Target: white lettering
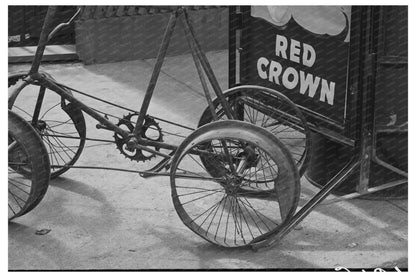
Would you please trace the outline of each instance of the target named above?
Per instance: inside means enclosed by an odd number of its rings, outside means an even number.
[[[264,58],[265,57],[260,57],[258,60],[257,65],[257,69],[259,77],[263,79],[267,79],[267,74],[266,69],[269,63],[268,59]],[[263,69],[264,67],[264,71]]]
[[[280,35],[276,35],[275,55],[283,58],[287,60],[287,50],[289,46],[289,59],[294,62],[301,63],[306,66],[311,67],[313,66],[316,60],[316,54],[315,49],[311,45],[304,43],[298,41],[290,38],[290,47],[288,44],[288,39],[285,37]],[[302,55],[302,60],[301,58]]]
[[[311,98],[317,98],[316,94],[320,89],[319,101],[326,103],[330,105],[334,105],[335,90],[336,86],[335,82],[329,81],[320,77],[297,69],[293,67],[284,68],[282,64],[276,61],[268,59],[264,57],[260,57],[257,62],[257,71],[260,78],[285,87],[290,90],[298,89],[298,94],[307,95]]]
[[[321,78],[319,77],[315,77],[311,74],[307,73],[305,78],[305,73],[302,71],[300,71],[300,93],[304,95],[309,88],[309,91],[308,96],[310,97],[314,97],[315,94],[320,82]]]
[[[315,62],[316,58],[316,53],[313,47],[305,43],[303,45],[303,55],[302,62],[305,66],[312,67]]]
[[[290,60],[297,63],[300,63],[300,57],[299,59],[300,51],[300,42],[296,40],[292,39],[291,38],[290,51]]]
[[[279,79],[279,77],[282,71],[282,67],[280,63],[273,61],[271,61],[269,71],[269,81],[271,82],[275,82],[276,84],[280,84]]]
[[[327,80],[323,79],[322,78],[321,85],[321,90],[320,101],[325,102],[326,102],[331,105],[333,105],[335,88],[335,84],[334,82],[330,82],[329,86]]]
[[[276,41],[275,52],[276,56],[279,56],[285,59],[287,59],[286,51],[288,44],[287,40],[284,36],[276,35]]]
[[[294,68],[290,67],[284,71],[282,78],[282,81],[284,86],[289,89],[293,89],[297,86],[299,78],[298,73]],[[294,77],[290,78],[293,80],[289,80],[289,76],[291,75]]]

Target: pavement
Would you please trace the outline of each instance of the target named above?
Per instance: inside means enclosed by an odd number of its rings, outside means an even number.
[[[255,252],[248,250],[229,250],[212,245],[196,235],[183,224],[177,215],[172,204],[169,181],[166,177],[144,179],[137,174],[116,171],[72,169],[60,177],[51,181],[47,194],[40,204],[30,213],[8,224],[8,254],[9,270],[20,270],[155,269],[303,269],[333,268],[340,266],[347,268],[408,267],[408,211],[407,200],[374,201],[357,199],[329,204],[322,203],[294,230],[273,247]],[[86,66],[80,63],[43,64],[42,69],[50,73],[57,80],[72,87],[102,98],[137,109],[143,98],[154,60],[134,61]],[[205,105],[202,89],[190,54],[166,58],[150,108],[150,114],[195,127]],[[140,164],[124,159],[113,145],[89,142],[76,165],[96,165],[135,169],[146,168],[147,164]],[[208,52],[208,57],[223,89],[227,88],[228,63],[226,51]],[[94,120],[86,116],[88,137],[112,139],[112,133],[96,129]],[[318,190],[302,178],[301,206]],[[85,103],[123,115],[119,110],[111,110],[110,106],[87,99]],[[10,72],[29,68],[29,64],[9,65]],[[50,229],[49,234],[37,235],[36,230]]]
[[[53,61],[70,60],[74,60],[79,58],[77,54],[75,45],[48,45],[45,49],[43,57],[43,61]],[[25,62],[30,63],[32,60],[36,52],[37,46],[27,46],[23,47],[8,47],[8,63],[20,63]]]

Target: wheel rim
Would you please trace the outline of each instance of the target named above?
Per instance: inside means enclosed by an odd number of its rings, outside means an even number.
[[[8,216],[9,220],[21,215],[25,210],[29,201],[32,189],[32,165],[29,160],[26,152],[22,146],[17,142],[11,134],[9,134],[9,142],[8,165]]]
[[[8,176],[9,220],[23,215],[29,212],[37,206],[43,198],[47,190],[50,177],[50,165],[45,146],[40,137],[30,124],[22,118],[10,110],[8,112]]]
[[[278,181],[280,172],[279,166],[269,154],[259,147],[247,141],[240,139],[222,139],[202,142],[194,145],[183,154],[177,163],[177,167],[173,176],[174,182],[172,194],[174,203],[179,215],[184,223],[197,234],[210,242],[227,247],[240,247],[245,246],[256,240],[274,233],[288,215],[288,209],[281,207],[282,203],[268,199],[258,197],[258,192],[267,191],[270,197],[270,191]],[[232,173],[232,166],[227,165],[223,153],[216,151],[217,147],[211,147],[212,153],[211,158],[216,161],[217,169],[221,172],[217,177],[205,172],[205,166],[199,161],[199,157],[206,154],[198,154],[199,150],[207,151],[207,142],[211,145],[222,145],[224,140],[232,156],[239,152],[243,152],[245,147],[249,146],[253,148],[257,156],[268,162],[259,161],[249,164],[245,169],[241,167],[237,175]],[[182,177],[183,173],[194,177],[189,179]],[[235,168],[242,161],[234,163]]]
[[[264,128],[273,134],[284,144],[291,154],[298,168],[301,176],[306,169],[306,165],[308,142],[308,131],[305,131],[304,121],[299,119],[298,111],[287,101],[258,88],[236,88],[224,93],[238,120],[249,122],[257,126]],[[216,112],[219,120],[227,120],[223,109],[217,98],[214,102]],[[212,122],[212,115],[207,107],[200,121],[199,126]],[[203,161],[208,168],[210,166]]]
[[[38,120],[34,123],[33,116],[34,107],[37,101],[39,86],[29,85],[22,90],[14,103],[11,109],[31,124],[41,137],[46,147],[51,165],[51,178],[55,178],[69,169],[67,166],[73,165],[79,157],[85,144],[85,126],[84,119],[81,112],[73,108],[70,104],[66,104],[64,109],[62,105],[61,99],[57,94],[47,91],[40,110]]]

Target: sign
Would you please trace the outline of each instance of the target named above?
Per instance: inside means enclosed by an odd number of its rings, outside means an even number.
[[[248,83],[266,86],[283,93],[298,105],[338,123],[342,124],[344,119],[347,85],[351,8],[342,6],[252,6],[248,38],[245,38],[248,52]]]

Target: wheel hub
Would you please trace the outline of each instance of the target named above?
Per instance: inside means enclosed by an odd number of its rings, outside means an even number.
[[[36,124],[32,124],[35,129],[41,132],[45,130],[47,126],[46,122],[42,120],[37,120]]]
[[[240,188],[242,184],[242,179],[244,179],[240,176],[236,176],[233,174],[227,174],[226,177],[224,188],[227,195],[236,195]]]

